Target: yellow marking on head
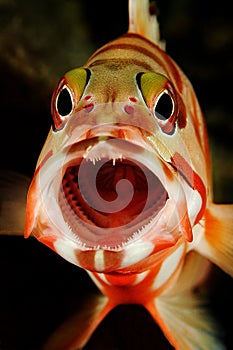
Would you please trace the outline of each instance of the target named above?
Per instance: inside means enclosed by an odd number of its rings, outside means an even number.
[[[165,86],[168,81],[168,79],[164,76],[163,75],[152,72],[148,72],[141,75],[140,82],[141,91],[145,100],[146,103],[149,107],[151,102],[156,95],[158,96],[165,88]]]
[[[88,81],[88,73],[86,69],[81,68],[77,68],[70,71],[65,74],[65,77],[69,86],[73,91],[77,100],[79,100],[81,97]]]

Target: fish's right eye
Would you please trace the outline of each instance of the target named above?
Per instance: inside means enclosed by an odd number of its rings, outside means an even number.
[[[74,107],[74,101],[71,90],[65,85],[62,90],[61,89],[56,98],[56,109],[59,114],[61,117],[65,117],[69,116],[72,112]]]
[[[145,102],[147,106],[152,113],[156,120],[156,121],[162,132],[168,135],[173,135],[176,129],[176,124],[178,113],[178,105],[175,90],[170,82],[167,77],[161,74],[153,72],[148,72],[144,73],[139,73],[136,80]]]
[[[172,115],[174,111],[174,101],[172,97],[167,90],[164,90],[158,97],[155,103],[154,109],[154,113],[158,119],[165,121],[169,119]]]

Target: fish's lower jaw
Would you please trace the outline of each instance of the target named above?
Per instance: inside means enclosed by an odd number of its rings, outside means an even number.
[[[89,246],[84,242],[64,223],[62,231],[51,217],[46,217],[46,211],[41,208],[40,216],[37,219],[36,228],[34,228],[33,233],[37,239],[55,251],[61,256],[68,261],[89,271],[100,272],[106,272],[119,271],[128,267],[139,263],[143,260],[143,270],[150,267],[153,261],[154,266],[156,258],[159,262],[163,256],[167,254],[166,250],[175,246],[182,237],[177,226],[171,231],[167,224],[166,213],[162,219],[162,214],[152,219],[140,229],[136,233],[132,234],[126,243],[120,241],[119,245],[110,247],[104,243],[109,240],[103,237],[103,243]],[[119,240],[119,234],[116,233],[116,240]],[[87,230],[83,224],[84,232]],[[151,261],[149,257],[154,256]],[[90,235],[89,230],[86,235]],[[94,236],[95,231],[91,232]],[[111,228],[108,233],[111,234]],[[149,262],[146,263],[147,257]]]

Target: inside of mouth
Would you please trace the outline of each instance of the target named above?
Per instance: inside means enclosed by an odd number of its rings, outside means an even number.
[[[62,209],[64,219],[74,234],[85,243],[96,245],[97,243],[101,245],[116,246],[125,243],[146,226],[159,212],[164,207],[168,197],[168,193],[157,176],[144,165],[134,160],[121,159],[117,160],[102,159],[94,162],[83,158],[78,160],[76,164],[67,167],[63,177],[59,198],[59,203]],[[120,183],[123,183],[120,193],[117,187]],[[96,230],[96,238],[94,238],[95,228]],[[88,238],[88,231],[92,232]]]

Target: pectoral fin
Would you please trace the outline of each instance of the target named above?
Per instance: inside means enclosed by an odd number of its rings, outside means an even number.
[[[95,330],[99,324],[111,310],[113,306],[109,302],[107,297],[101,294],[96,294],[85,303],[80,310],[77,310],[77,313],[63,323],[52,335],[48,340],[44,346],[42,350],[78,350],[83,348],[88,341]]]
[[[23,235],[24,230],[25,214],[27,192],[30,183],[30,179],[25,176],[12,171],[5,170],[1,170],[0,173],[0,234]]]
[[[216,335],[217,333],[217,328],[211,318],[206,312],[199,298],[190,292],[186,292],[177,295],[161,296],[155,299],[153,304],[148,309],[159,325],[167,338],[176,350],[224,350],[225,346],[220,342]]]
[[[212,262],[218,266],[227,273],[233,277],[233,205],[220,205],[212,204],[207,210],[205,216],[205,233],[199,243],[197,249],[198,252],[209,259]]]

